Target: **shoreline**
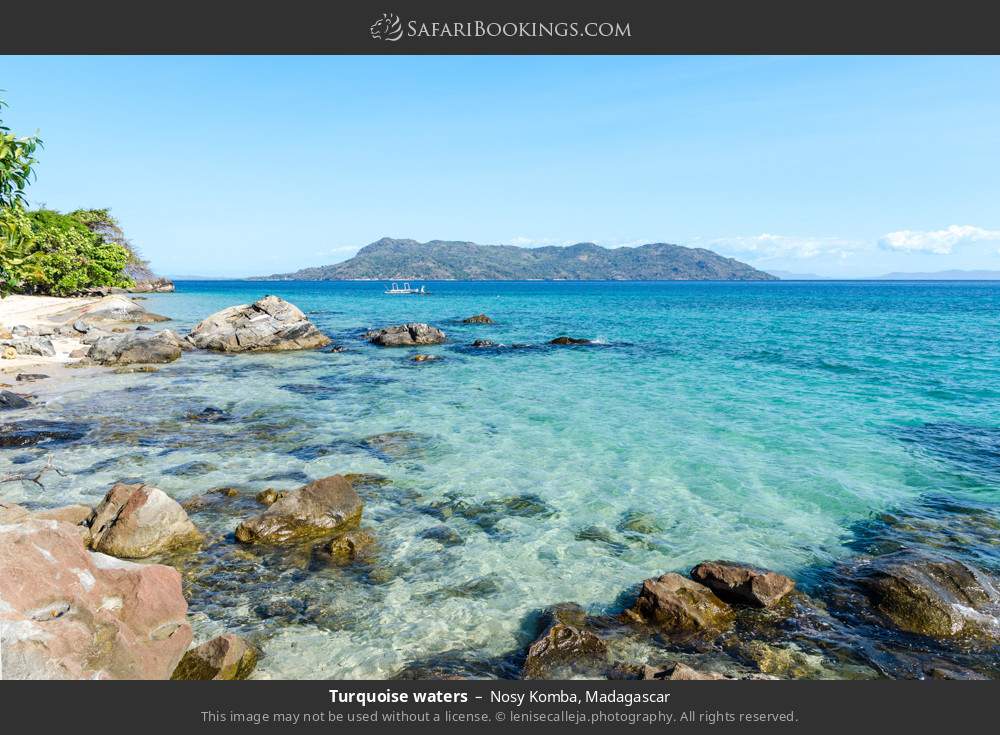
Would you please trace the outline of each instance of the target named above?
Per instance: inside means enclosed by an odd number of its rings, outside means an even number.
[[[722,607],[705,589],[707,579],[768,575],[765,584],[787,587],[792,580],[765,570],[753,571],[747,564],[735,569],[716,570],[702,579],[694,579],[678,565],[664,559],[656,573],[662,575],[643,580],[637,575],[627,586],[606,590],[609,610],[593,616],[574,604],[548,606],[544,628],[527,648],[518,645],[491,671],[516,676],[558,677],[562,671],[580,669],[584,674],[620,678],[725,678],[765,675],[769,678],[825,678],[933,676],[944,678],[974,677],[980,670],[993,672],[994,663],[988,658],[982,661],[959,654],[948,632],[939,627],[929,628],[933,635],[942,637],[932,653],[948,665],[921,664],[924,668],[910,672],[902,664],[860,660],[849,651],[857,637],[886,644],[903,635],[911,635],[908,641],[923,642],[923,622],[901,621],[915,630],[899,632],[900,624],[887,625],[877,608],[863,608],[864,619],[853,621],[844,613],[862,598],[854,598],[872,559],[859,549],[840,565],[822,571],[823,581],[838,588],[838,597],[830,597],[817,587],[789,597],[786,604],[776,598],[773,606],[731,597]],[[275,585],[290,599],[308,598],[311,605],[322,606],[325,596],[309,586],[312,580],[299,584],[285,580],[289,568],[296,554],[325,565],[338,566],[345,560],[365,592],[393,583],[393,567],[378,559],[378,538],[383,532],[378,515],[365,519],[375,527],[363,526],[338,537],[343,544],[311,541],[301,549],[244,542],[237,531],[237,544],[227,533],[245,524],[266,505],[306,489],[279,486],[267,501],[242,478],[232,478],[235,487],[215,487],[180,504],[200,531],[213,530],[204,551],[182,551],[169,557],[153,559],[181,570],[189,587],[184,588],[193,615],[204,616],[206,610],[227,600],[225,586],[239,580],[240,590],[229,601],[240,604]],[[471,539],[477,527],[489,538],[504,518],[536,519],[539,524],[556,512],[543,498],[529,493],[476,499],[475,490],[468,497],[400,496],[401,512],[435,519],[437,525],[419,531],[415,538],[447,548],[465,543],[455,526]],[[683,647],[657,646],[653,659],[641,660],[629,651],[632,644],[651,640],[645,630],[661,630],[673,635],[674,618],[683,620],[682,626],[724,647],[712,655],[682,655]],[[624,537],[597,525],[578,529],[575,539],[613,550],[627,541],[642,544],[661,535],[655,518],[633,513],[622,517]],[[470,650],[466,659],[454,660],[432,654],[403,662],[394,676],[410,675],[420,678],[459,675],[475,677],[491,665],[487,658],[477,659]],[[36,326],[45,327],[89,308],[104,299],[52,299],[11,303],[20,307],[9,312],[36,319]],[[238,431],[243,424],[225,408],[209,406],[198,413],[180,418],[188,426],[200,424],[204,435],[218,441],[224,432],[214,424]],[[402,457],[419,445],[420,435],[405,431],[391,431],[364,438],[368,448]],[[904,558],[883,555],[886,572],[903,581],[934,571],[932,555]],[[366,503],[384,501],[391,496],[394,480],[373,475],[344,476]],[[47,364],[61,368],[59,373],[38,384],[42,395],[51,387],[65,388],[64,378],[132,371],[110,362],[110,370],[71,368],[69,359],[60,364],[56,355]],[[251,613],[273,626],[268,632],[288,630],[299,621],[304,611],[269,601],[263,613]],[[495,586],[486,576],[437,591],[459,599],[483,600],[495,593]],[[930,545],[926,531],[916,534],[907,528],[910,524],[905,513],[890,527],[878,529],[885,537],[880,543],[908,540],[917,545]],[[715,610],[710,621],[697,609],[676,610],[676,593],[686,590],[703,598]],[[837,637],[832,657],[815,648],[817,639],[808,632],[818,626],[833,627]],[[581,657],[570,651],[564,659],[556,648],[553,659],[546,660],[545,640],[569,640]],[[133,320],[120,327],[133,335],[154,335]],[[950,599],[926,612],[927,619],[952,609]],[[226,342],[212,343],[212,335],[204,334],[206,349],[224,353]],[[938,516],[942,527],[964,519],[959,512]],[[637,583],[648,589],[631,609],[624,602],[635,598],[634,587]],[[385,336],[374,332],[363,335],[367,342],[386,345]],[[156,485],[163,478],[156,473],[143,472],[140,479]],[[961,585],[967,573],[956,566],[948,573]],[[952,616],[948,625],[973,625],[976,621]],[[100,330],[102,340],[128,337]],[[231,307],[204,319],[205,323],[230,310],[250,307]],[[534,596],[530,598],[541,611],[547,601]],[[577,520],[586,524],[591,520],[583,509]],[[198,621],[210,621],[214,625],[228,619],[207,617]],[[301,456],[301,469],[307,469],[308,456]],[[827,610],[828,605],[838,611],[836,620]],[[332,475],[313,480],[323,483],[337,476]],[[223,586],[217,589],[213,580],[218,574]],[[140,439],[154,439],[143,428]],[[54,493],[45,499],[57,504],[59,499]],[[713,582],[723,595],[727,589]],[[570,338],[556,344],[574,344]],[[332,469],[338,473],[345,471],[339,466]],[[715,639],[719,629],[724,637]],[[635,612],[623,619],[629,609]],[[337,491],[349,495],[347,488]],[[711,553],[727,553],[720,549]]]

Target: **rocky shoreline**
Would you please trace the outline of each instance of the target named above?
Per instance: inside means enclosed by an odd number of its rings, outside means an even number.
[[[291,488],[248,489],[223,486],[180,504],[163,491],[145,483],[116,483],[95,508],[77,505],[30,511],[0,498],[0,625],[6,678],[73,678],[232,679],[250,676],[261,653],[259,643],[229,631],[193,647],[188,605],[193,601],[251,599],[274,586],[287,592],[285,605],[262,601],[254,614],[281,624],[323,621],[325,603],[300,591],[294,570],[341,567],[366,584],[385,584],[395,572],[380,560],[378,519],[365,516],[367,500],[399,493],[399,501],[436,521],[420,537],[444,548],[465,543],[451,520],[461,519],[490,534],[507,518],[545,518],[554,513],[541,498],[521,494],[472,504],[460,498],[426,500],[395,489],[385,477],[335,474]],[[949,507],[937,525],[904,513],[877,519],[864,529],[866,545],[834,568],[815,571],[808,585],[749,563],[708,559],[683,574],[664,569],[624,590],[608,590],[608,612],[594,614],[572,601],[543,607],[523,623],[523,644],[497,660],[484,660],[473,651],[455,651],[401,667],[400,678],[612,678],[619,679],[1000,678],[999,580],[966,556],[948,529],[995,544],[1000,523],[979,509]],[[163,319],[117,294],[66,309],[42,327],[13,325],[3,347],[46,352],[45,339],[78,341],[67,363],[97,368],[152,370],[193,350],[233,353],[328,348],[332,343],[296,307],[273,296],[215,313],[183,336],[149,327]],[[608,547],[648,543],[661,531],[654,519],[628,513],[617,529],[581,528],[577,540]],[[416,348],[446,343],[446,333],[428,324],[410,323],[365,332],[360,339],[383,348]],[[388,457],[423,451],[423,436],[391,431],[363,439],[365,448]],[[3,421],[31,411],[31,397],[10,389],[0,395]],[[491,595],[490,581],[483,577],[453,591],[459,599]],[[590,340],[562,335],[547,342],[553,349],[598,346]],[[209,424],[228,419],[223,410],[209,406],[191,420]],[[486,338],[458,348],[479,351],[509,349]],[[16,424],[7,424],[4,446],[18,446]],[[463,322],[489,326],[492,318],[480,313]],[[16,383],[30,385],[40,374],[19,373]],[[430,363],[442,356],[413,354],[410,359]],[[222,536],[205,531],[220,525],[230,530]]]

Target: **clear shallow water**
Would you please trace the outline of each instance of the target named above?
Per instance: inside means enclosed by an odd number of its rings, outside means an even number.
[[[37,384],[47,404],[36,417],[80,421],[92,428],[85,440],[52,447],[48,453],[67,476],[47,475],[45,487],[5,485],[4,497],[31,504],[96,503],[116,479],[140,477],[184,501],[223,484],[244,488],[295,487],[304,479],[351,471],[383,474],[393,485],[365,490],[365,522],[379,537],[377,562],[364,571],[318,569],[309,560],[291,559],[245,588],[191,595],[191,609],[202,635],[227,627],[260,634],[265,653],[259,677],[387,677],[411,662],[454,650],[499,657],[522,645],[531,611],[570,599],[596,613],[616,610],[622,593],[646,577],[720,556],[760,564],[791,574],[808,587],[816,572],[849,554],[858,524],[878,512],[919,504],[929,494],[994,506],[1000,498],[1000,283],[433,283],[430,297],[388,297],[379,283],[186,282],[173,294],[151,296],[144,305],[177,320],[168,326],[182,331],[218,309],[274,293],[294,303],[348,351],[226,356],[191,353],[154,375],[103,375],[54,389]],[[379,349],[359,340],[364,329],[406,321],[427,321],[447,331],[450,344],[420,349]],[[535,510],[483,519],[442,514],[442,505],[486,503],[529,494]],[[0,449],[0,473],[40,467],[48,455],[40,449]],[[232,516],[195,516],[224,554],[232,554]],[[419,534],[443,520],[465,541],[448,548]],[[363,439],[392,430],[409,432],[396,450],[378,452]],[[224,408],[233,419],[209,425],[185,417],[208,406]],[[622,522],[640,511],[662,530],[633,534]],[[596,345],[552,348],[544,343],[561,334],[596,339]],[[523,348],[472,351],[463,347],[478,337]],[[496,325],[461,325],[461,317],[489,313]],[[412,364],[416,351],[443,356],[439,362]],[[987,563],[996,563],[995,551],[982,550]],[[248,571],[262,563],[250,554]]]

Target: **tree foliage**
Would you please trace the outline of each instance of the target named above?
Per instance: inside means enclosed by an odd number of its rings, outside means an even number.
[[[41,142],[38,137],[16,137],[0,120],[0,297],[12,292],[69,295],[94,287],[129,287],[133,285],[125,273],[125,265],[140,262],[118,224],[106,209],[79,210],[66,214],[47,209],[27,211],[25,192],[34,175],[35,153]],[[0,112],[5,105],[0,99]]]

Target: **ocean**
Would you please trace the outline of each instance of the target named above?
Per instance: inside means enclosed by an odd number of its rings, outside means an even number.
[[[86,438],[0,451],[0,475],[52,463],[65,474],[46,474],[44,490],[27,483],[4,485],[4,498],[38,507],[78,502],[96,504],[117,479],[139,479],[185,502],[219,486],[236,486],[252,500],[231,510],[192,511],[192,519],[210,535],[204,561],[180,562],[196,631],[203,637],[229,629],[254,637],[264,652],[256,676],[267,678],[385,678],[417,665],[459,659],[489,675],[504,675],[532,635],[539,608],[572,600],[596,615],[620,612],[642,579],[718,557],[761,565],[792,576],[804,591],[820,596],[832,569],[870,550],[871,527],[888,514],[919,519],[931,529],[918,542],[951,528],[953,508],[986,520],[979,535],[966,531],[954,548],[988,571],[1000,569],[1000,282],[430,282],[428,296],[386,296],[383,283],[190,281],[141,302],[182,333],[213,311],[273,293],[297,305],[345,351],[250,355],[188,354],[154,374],[103,374],[50,391],[35,417],[79,425]],[[239,517],[258,512],[251,495],[267,487],[291,489],[312,478],[348,472],[383,476],[363,488],[364,521],[379,543],[372,562],[345,568],[327,565],[307,551],[265,553],[238,548],[231,536]],[[416,349],[379,349],[360,338],[366,329],[413,321],[431,323],[447,332],[448,344]],[[560,334],[593,340],[577,347],[547,344]],[[462,318],[486,312],[495,325],[465,325]],[[491,339],[497,347],[471,348],[475,339]],[[415,352],[443,358],[414,364]]]

